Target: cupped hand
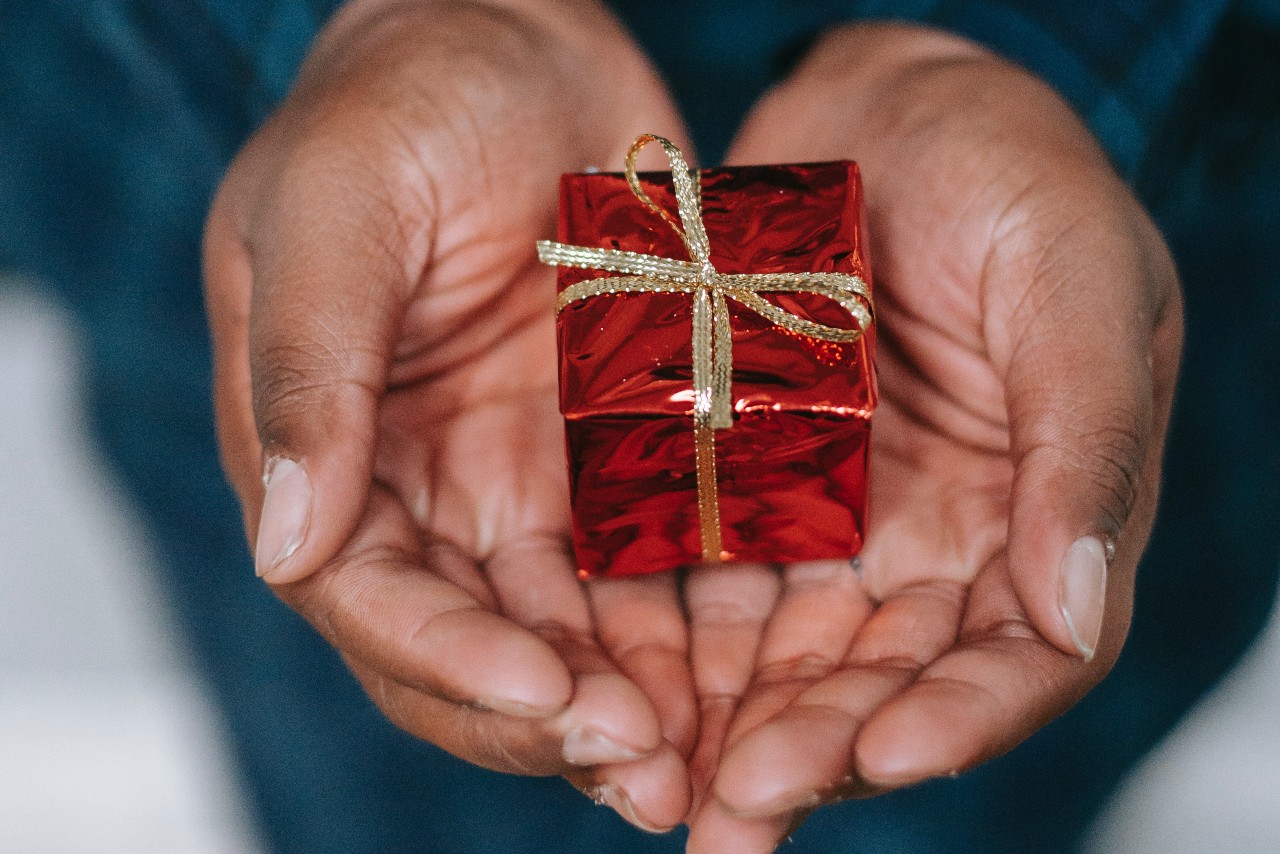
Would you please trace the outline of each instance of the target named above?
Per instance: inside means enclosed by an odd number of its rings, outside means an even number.
[[[881,401],[872,430],[870,528],[859,571],[839,564],[814,564],[736,577],[740,639],[736,659],[694,632],[693,663],[704,705],[701,776],[713,778],[691,822],[691,853],[771,851],[794,824],[823,802],[874,794],[962,770],[1005,752],[1073,704],[1110,670],[1127,632],[1136,567],[1152,525],[1182,332],[1178,285],[1170,257],[1156,229],[1076,117],[1046,85],[961,39],[904,26],[862,25],[826,35],[793,77],[764,97],[747,120],[730,154],[736,162],[788,162],[848,158],[860,161],[866,184],[877,315]],[[727,580],[695,575],[692,580],[718,590]]]
[[[671,577],[582,586],[569,549],[562,429],[556,406],[552,273],[535,262],[533,243],[553,230],[560,173],[613,162],[641,130],[680,135],[680,122],[650,67],[607,13],[589,2],[497,0],[440,4],[356,2],[344,8],[319,39],[287,101],[236,159],[213,205],[206,233],[207,300],[214,342],[218,427],[225,468],[242,501],[260,576],[337,647],[379,708],[404,729],[479,765],[516,773],[563,775],[643,828],[666,829],[683,820],[690,800],[685,761],[697,728],[683,615]]]

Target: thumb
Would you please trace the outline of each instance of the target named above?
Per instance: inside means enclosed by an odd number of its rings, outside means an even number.
[[[411,248],[402,235],[394,208],[362,179],[367,168],[328,154],[286,167],[241,234],[247,263],[237,267],[250,281],[235,287],[236,265],[217,261],[230,253],[217,251],[215,225],[233,218],[211,214],[206,253],[208,301],[215,342],[215,373],[224,459],[243,457],[246,449],[226,447],[236,438],[226,425],[253,423],[255,436],[242,437],[239,444],[260,446],[251,480],[248,462],[228,466],[243,501],[258,575],[275,585],[302,579],[327,562],[351,536],[367,502],[371,483],[378,405],[385,390],[396,337],[410,289]]]
[[[1135,569],[1153,519],[1164,430],[1177,367],[1180,334],[1175,273],[1162,241],[1141,211],[1117,224],[1117,217],[1098,217],[1097,234],[1084,235],[1088,243],[1058,241],[1037,261],[1030,290],[1010,316],[1011,342],[1005,380],[1014,473],[1008,545],[1013,586],[1036,629],[1054,645],[1089,662],[1103,643],[1112,646],[1103,629],[1126,625]],[[1108,622],[1123,609],[1126,619]]]

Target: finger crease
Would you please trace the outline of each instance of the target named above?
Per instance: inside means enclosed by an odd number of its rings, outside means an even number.
[[[684,657],[687,651],[683,646],[678,647],[656,640],[645,640],[640,642],[616,645],[605,644],[606,648],[615,660],[620,662],[646,652],[654,652],[671,656]]]
[[[887,671],[892,674],[898,674],[910,676],[918,674],[927,664],[909,655],[897,655],[895,656],[881,656],[865,659],[861,659],[856,657],[849,659],[848,664],[859,669]]]
[[[827,675],[835,669],[837,663],[828,657],[814,653],[808,653],[776,661],[763,666],[759,669],[753,682],[760,684],[772,684],[800,680],[815,680]]]
[[[701,695],[699,698],[699,704],[700,708],[705,709],[711,707],[728,707],[732,708],[737,706],[741,699],[741,695],[727,692],[717,692],[715,693]]]

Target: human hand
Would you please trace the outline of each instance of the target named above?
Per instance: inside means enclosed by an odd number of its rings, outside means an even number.
[[[207,300],[214,342],[218,427],[225,468],[242,501],[260,576],[339,650],[374,701],[397,725],[473,763],[518,774],[562,774],[642,827],[665,830],[684,819],[690,795],[684,761],[696,728],[683,616],[671,577],[580,585],[569,548],[562,428],[556,405],[552,272],[536,263],[532,247],[554,224],[559,174],[614,160],[640,131],[681,127],[661,84],[617,24],[596,3],[518,0],[424,4],[359,0],[342,10],[318,41],[287,101],[236,159],[213,205],[206,233]]]
[[[865,174],[877,311],[881,400],[875,419],[871,455],[871,520],[860,576],[833,563],[737,577],[739,601],[753,603],[734,659],[705,657],[694,634],[693,665],[699,684],[737,683],[742,694],[731,713],[704,714],[700,775],[714,777],[691,822],[691,853],[771,851],[794,824],[823,802],[870,795],[966,769],[1006,751],[1073,704],[1108,672],[1119,652],[1130,619],[1135,570],[1152,525],[1182,332],[1179,291],[1171,259],[1155,227],[1072,112],[1042,83],[963,40],[919,28],[863,24],[826,35],[791,79],[765,96],[749,116],[730,154],[735,162],[784,162],[855,158]]]

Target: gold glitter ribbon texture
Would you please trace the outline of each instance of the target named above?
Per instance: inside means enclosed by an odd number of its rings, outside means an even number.
[[[576,301],[618,293],[683,293],[692,295],[692,377],[694,389],[693,413],[697,488],[703,561],[712,562],[728,559],[722,548],[715,456],[715,430],[732,428],[732,331],[727,300],[732,299],[785,330],[824,341],[849,344],[858,340],[874,320],[869,288],[859,276],[836,273],[721,274],[714,268],[703,221],[698,173],[690,169],[678,147],[664,137],[642,134],[626,153],[625,178],[637,199],[669,224],[687,248],[690,260],[684,261],[640,253],[539,241],[536,247],[540,261],[549,265],[610,272],[617,275],[581,281],[558,294],[557,314]],[[662,145],[670,164],[678,208],[679,223],[644,192],[636,172],[636,156],[650,141]],[[770,292],[804,292],[824,296],[840,304],[851,316],[855,327],[846,329],[818,324],[769,302],[759,294]]]

